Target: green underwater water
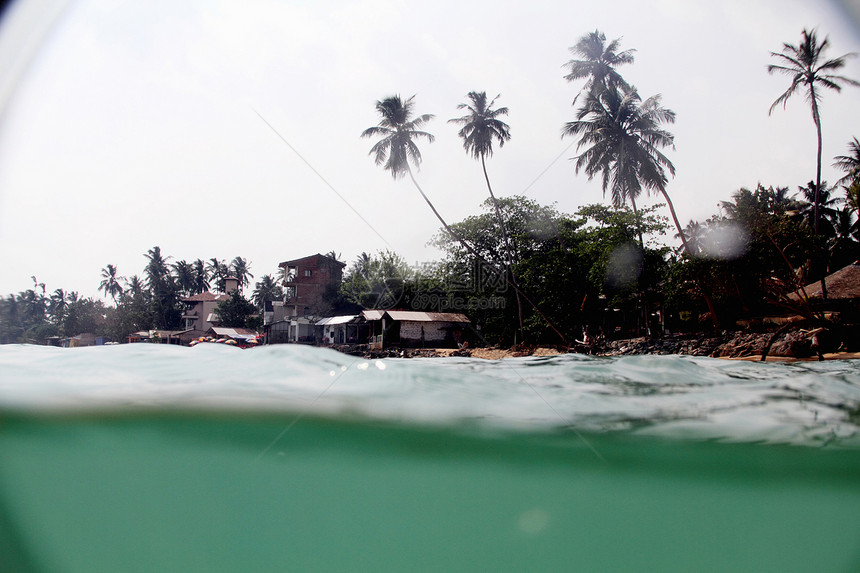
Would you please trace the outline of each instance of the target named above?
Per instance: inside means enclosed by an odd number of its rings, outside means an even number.
[[[0,570],[5,572],[372,571],[860,571],[860,449],[680,440],[621,433],[529,432],[450,426],[420,426],[379,420],[287,414],[193,412],[41,413],[10,411],[0,415]]]

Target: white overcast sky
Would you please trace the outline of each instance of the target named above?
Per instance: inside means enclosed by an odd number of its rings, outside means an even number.
[[[276,272],[280,261],[333,250],[349,263],[360,253],[392,248],[411,262],[435,261],[442,255],[426,243],[440,227],[407,178],[396,182],[367,155],[373,142],[358,136],[377,121],[374,102],[389,95],[416,96],[416,112],[436,114],[427,129],[437,137],[433,144],[421,143],[424,160],[418,179],[449,223],[477,213],[486,194],[479,163],[467,157],[449,119],[463,115],[455,108],[471,89],[501,95],[497,105],[509,106],[512,139],[488,164],[495,191],[502,196],[522,194],[567,213],[603,199],[600,184],[574,172],[575,145],[553,162],[574,140],[560,138],[561,126],[574,117],[571,102],[582,86],[564,81],[569,45],[594,28],[636,50],[636,63],[619,69],[644,97],[661,93],[664,105],[676,111],[675,149],[667,152],[678,171],[668,188],[682,222],[709,217],[739,188],[762,184],[796,187],[814,178],[816,137],[806,101],[800,96],[768,117],[768,107],[788,85],[787,77],[767,75],[770,51],[780,51],[783,42],[798,43],[802,29],[815,27],[830,38],[829,58],[860,50],[860,36],[849,6],[822,0],[618,1],[612,2],[544,1],[252,0],[79,0],[64,5],[39,23],[49,31],[38,41],[36,25],[24,39],[38,46],[6,99],[0,127],[0,296],[30,287],[33,274],[51,291],[58,288],[96,297],[102,267],[114,263],[123,277],[143,273],[145,251],[156,245],[175,260],[245,257],[255,277]],[[846,152],[851,136],[860,136],[860,88],[826,93],[823,101],[824,179],[836,180],[831,158]],[[0,68],[26,51],[6,42],[0,51]],[[860,80],[860,59],[852,59],[843,74]],[[296,149],[301,158],[260,119],[258,112]],[[0,40],[16,33],[6,19]],[[47,15],[57,0],[43,2]]]

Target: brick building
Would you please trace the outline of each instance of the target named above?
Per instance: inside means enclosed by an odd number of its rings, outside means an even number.
[[[325,299],[325,294],[336,292],[342,282],[343,270],[346,264],[322,254],[314,255],[280,263],[284,278],[284,308],[286,317],[316,316],[325,315],[331,309]]]

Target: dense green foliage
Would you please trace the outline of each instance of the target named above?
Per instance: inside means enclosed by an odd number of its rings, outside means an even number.
[[[114,306],[106,306],[102,301],[81,297],[75,292],[67,292],[59,288],[48,294],[44,283],[40,283],[33,277],[34,287],[0,299],[0,343],[17,343],[24,342],[45,344],[52,338],[64,338],[89,333],[114,341],[125,342],[131,333],[149,329],[180,330],[185,306],[183,299],[208,290],[212,284],[223,293],[226,278],[233,276],[243,285],[250,285],[250,263],[241,257],[235,257],[229,265],[216,258],[210,259],[208,266],[203,260],[170,262],[171,257],[164,255],[159,247],[155,246],[144,254],[146,263],[141,276],[134,275],[127,279],[119,275],[116,265],[109,264],[102,270],[99,290],[112,299]],[[264,275],[256,285],[250,310],[237,304],[238,314],[252,315],[261,310],[265,301],[282,299],[283,295],[280,285],[269,275]],[[228,307],[231,325],[244,326],[248,321],[233,318],[233,307]]]
[[[243,328],[247,326],[248,320],[251,316],[257,312],[257,307],[243,296],[239,290],[234,290],[229,294],[229,298],[218,303],[216,310],[222,326],[234,328]]]

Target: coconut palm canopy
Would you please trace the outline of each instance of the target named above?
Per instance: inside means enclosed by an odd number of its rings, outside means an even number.
[[[624,64],[633,63],[635,49],[618,51],[621,39],[615,39],[607,44],[605,34],[596,30],[581,37],[575,45],[569,48],[570,53],[582,59],[572,59],[564,65],[571,70],[565,77],[568,81],[573,81],[588,78],[583,90],[587,92],[593,90],[595,86],[602,86],[611,89],[626,89],[630,87],[615,68]]]
[[[422,138],[432,143],[434,139],[433,135],[420,129],[435,116],[431,114],[424,114],[413,118],[414,95],[404,102],[398,94],[376,102],[376,109],[381,117],[379,125],[363,130],[361,137],[383,137],[370,149],[370,154],[374,156],[377,165],[381,165],[396,179],[405,175],[409,170],[409,161],[419,168],[421,161],[421,154],[414,140]]]
[[[471,92],[466,95],[471,103],[462,103],[457,106],[457,110],[468,110],[467,115],[449,120],[450,123],[462,126],[458,134],[462,139],[465,150],[475,159],[480,159],[493,154],[493,142],[497,141],[500,147],[511,138],[509,126],[498,118],[507,115],[509,111],[507,107],[491,109],[499,95],[488,102],[486,92]]]
[[[661,106],[661,95],[652,96],[643,102],[635,88],[620,90],[604,90],[588,93],[584,105],[578,112],[576,121],[567,123],[563,130],[563,136],[581,136],[577,148],[588,147],[575,159],[576,171],[582,170],[590,179],[597,175],[601,176],[604,195],[609,188],[613,205],[620,206],[627,202],[634,202],[643,189],[647,191],[665,191],[667,180],[665,169],[674,175],[675,171],[674,165],[660,150],[667,147],[673,147],[674,136],[660,126],[667,123],[674,123],[676,113]]]
[[[804,28],[800,44],[795,45],[784,42],[782,52],[771,52],[771,56],[781,63],[768,65],[767,69],[769,73],[776,73],[791,76],[791,85],[770,105],[769,114],[781,104],[785,107],[789,99],[798,91],[802,91],[810,105],[812,116],[816,129],[818,143],[815,181],[817,192],[814,201],[814,215],[815,231],[818,232],[819,218],[819,193],[821,189],[822,133],[819,104],[825,88],[841,92],[842,84],[860,86],[860,82],[847,77],[831,73],[844,67],[847,59],[856,55],[851,53],[829,60],[823,60],[824,53],[829,45],[827,37],[819,43],[816,30],[809,31]]]

